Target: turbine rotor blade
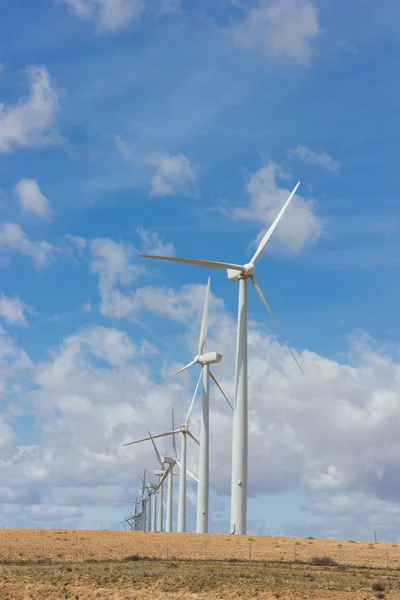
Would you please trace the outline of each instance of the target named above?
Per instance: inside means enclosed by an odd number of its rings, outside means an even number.
[[[186,433],[200,446],[200,443],[194,435],[193,435],[188,429]]]
[[[172,438],[173,450],[173,458],[175,459],[177,458],[177,454],[176,441],[175,435],[174,434]],[[172,407],[172,428],[173,432],[175,430],[174,419],[174,411]]]
[[[267,309],[269,313],[271,318],[289,351],[301,372],[304,376],[304,373],[297,359],[296,358],[292,349],[284,335],[263,293],[258,281],[254,275],[251,278],[255,288],[262,301]]]
[[[211,378],[222,394],[228,404],[232,410],[233,411],[234,411],[233,407],[223,390],[213,373],[209,369],[209,374]]]
[[[186,468],[186,473],[193,479],[198,483],[198,478],[192,473],[187,469]],[[179,461],[177,461],[177,463],[179,467],[180,469],[181,467],[181,465]]]
[[[208,309],[209,305],[210,285],[210,278],[208,278],[203,314],[198,349],[198,353],[200,356],[203,352],[208,330]]]
[[[157,459],[161,467],[163,467],[163,464],[161,460],[161,456],[158,450],[154,440],[152,436],[151,435],[150,431],[148,432],[153,446]]]
[[[140,257],[145,258],[174,262],[189,264],[211,268],[230,269],[234,270],[243,271],[245,266],[241,265],[221,262],[202,260],[188,259],[184,258],[170,257],[153,255],[149,255],[139,254]]]
[[[197,364],[198,361],[197,360],[193,360],[185,366],[167,377],[151,385],[150,388],[154,387],[159,384],[162,383],[178,374],[190,368],[196,364]]]
[[[168,432],[161,434],[160,434],[139,440],[138,440],[123,444],[123,446],[127,446],[132,445],[146,441],[147,441],[163,437],[170,435],[172,435],[175,433],[179,433],[180,431],[181,430],[177,430],[175,431]]]
[[[291,193],[283,206],[275,219],[262,239],[254,255],[251,260],[251,264],[255,265],[257,261],[264,249],[283,215],[291,201],[297,190],[300,184],[299,181]]]
[[[136,476],[137,474],[138,479],[142,482],[140,483],[143,483],[143,481],[141,477],[138,473],[136,469],[135,468],[135,467],[132,468],[134,469]]]
[[[186,421],[186,427],[188,427],[191,414],[195,399],[202,376],[203,372],[202,368],[196,385],[196,386],[192,399],[187,416]]]
[[[171,465],[165,470],[164,474],[160,480],[158,485],[157,490],[162,486],[164,482],[167,478],[171,471],[173,467],[173,465]]]

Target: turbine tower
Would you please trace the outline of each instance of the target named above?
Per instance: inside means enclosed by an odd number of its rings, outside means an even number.
[[[209,377],[213,380],[232,410],[233,408],[212,371],[211,372],[210,365],[221,362],[223,354],[216,352],[208,352],[204,353],[204,348],[207,337],[208,327],[208,318],[210,287],[210,279],[209,277],[207,285],[202,320],[197,354],[189,364],[150,387],[153,387],[198,364],[202,367],[190,408],[188,417],[190,415],[201,377],[203,381],[203,387],[201,411],[200,432],[199,467],[198,479],[197,502],[197,516],[196,533],[208,533],[209,503]]]
[[[232,446],[231,508],[231,533],[240,534],[246,534],[247,516],[248,446],[248,377],[247,368],[248,364],[247,335],[247,279],[251,280],[259,296],[300,370],[302,370],[272,311],[263,293],[255,274],[256,264],[288,206],[295,194],[300,183],[298,182],[263,238],[250,262],[242,265],[230,263],[151,255],[140,255],[141,257],[174,262],[190,264],[209,268],[226,269],[230,281],[239,282],[238,318],[236,363],[235,404]]]
[[[153,471],[154,475],[159,476],[158,485],[156,493],[157,493],[159,497],[158,508],[157,523],[156,530],[162,532],[163,530],[163,515],[164,493],[164,487],[161,483],[161,479],[165,473],[164,462],[154,441],[149,430],[149,436],[152,442],[153,447],[156,457],[161,469],[157,469]]]

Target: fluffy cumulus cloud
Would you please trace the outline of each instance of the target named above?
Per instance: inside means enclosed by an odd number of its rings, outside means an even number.
[[[29,239],[21,227],[17,224],[9,222],[0,223],[0,251],[6,255],[13,252],[25,255],[32,259],[36,266],[41,267],[45,266],[51,263],[54,259],[57,248],[52,244],[46,241],[34,241]]]
[[[264,227],[256,240],[259,241],[267,228],[272,222],[292,190],[279,186],[278,179],[282,174],[278,165],[271,162],[261,167],[258,171],[251,175],[246,186],[246,190],[249,197],[249,204],[245,207],[236,208],[233,212],[234,219],[247,219],[262,223]],[[300,187],[281,220],[271,240],[270,248],[277,247],[281,250],[291,253],[297,253],[303,248],[319,239],[323,234],[323,221],[315,214],[315,202],[310,199],[305,199],[301,194]]]
[[[101,299],[101,312],[106,315],[115,317],[124,316],[126,311],[122,294],[119,291],[118,286],[126,286],[136,280],[144,271],[144,267],[133,260],[137,252],[133,246],[122,242],[118,243],[107,238],[97,238],[91,242],[91,271],[98,276],[98,288]]]
[[[321,167],[326,169],[330,171],[337,171],[339,168],[339,163],[334,159],[328,153],[324,152],[317,153],[304,146],[297,146],[296,148],[290,149],[287,152],[290,157],[297,159],[308,164]]]
[[[160,197],[173,195],[180,196],[193,196],[195,192],[196,175],[190,162],[185,155],[181,153],[174,155],[164,153],[155,153],[147,156],[143,162],[154,167],[156,171],[151,181],[151,186],[150,195]]]
[[[49,220],[52,213],[49,200],[41,191],[36,179],[31,179],[21,178],[18,182],[15,188],[15,193],[23,212],[27,214],[31,214]]]
[[[159,255],[173,256],[175,252],[174,245],[170,242],[165,242],[157,233],[148,231],[142,226],[137,229],[137,232],[141,240],[144,253]]]
[[[17,446],[12,429],[14,415],[10,409],[3,426],[7,443],[1,455],[1,471],[11,493],[0,490],[3,501],[18,506],[17,517],[9,517],[12,523],[22,522],[23,514],[33,522],[42,518],[23,508],[24,504],[70,506],[71,511],[57,517],[58,523],[85,504],[94,505],[133,496],[132,465],[151,471],[155,464],[152,446],[146,444],[125,448],[120,444],[142,436],[150,427],[153,434],[170,428],[172,405],[178,422],[184,419],[199,369],[183,374],[161,386],[150,388],[151,383],[181,365],[176,362],[177,350],[184,363],[196,353],[205,286],[185,286],[179,290],[137,290],[138,297],[146,297],[138,309],[139,314],[145,311],[176,321],[182,329],[176,340],[169,339],[160,359],[148,351],[148,341],[130,339],[122,330],[102,327],[87,328],[65,337],[44,362],[32,366],[27,358],[23,359],[7,336],[3,333],[5,361],[3,373],[6,388],[13,391],[13,382],[23,367],[30,370],[33,386],[24,396],[25,406],[35,413],[38,442],[33,446]],[[400,532],[398,496],[400,492],[398,429],[400,425],[397,399],[400,391],[400,364],[393,358],[377,347],[367,335],[360,333],[352,339],[348,363],[333,361],[306,350],[300,352],[300,359],[305,375],[300,374],[290,355],[260,323],[252,322],[249,329],[249,490],[251,495],[303,488],[315,497],[304,510],[315,516],[334,520],[335,529],[345,535],[346,516],[363,500],[363,509],[357,518],[357,534],[362,535],[363,528],[390,517],[393,527],[392,536]],[[216,388],[211,386],[211,476],[213,487],[222,495],[229,495],[232,413]],[[215,367],[215,373],[229,398],[234,395],[235,331],[234,318],[227,313],[221,299],[211,297],[209,334],[206,349],[220,349],[224,354],[223,362]],[[189,444],[190,470],[197,470],[197,446]],[[199,402],[197,398],[192,421],[193,434],[198,434]],[[169,438],[160,442],[160,452],[172,451]],[[12,374],[11,369],[18,360],[21,364]]]
[[[175,13],[179,11],[181,4],[181,0],[61,0],[67,6],[71,13],[80,19],[94,21],[99,31],[117,31],[133,25],[137,25],[148,14],[155,16],[161,16]]]
[[[6,105],[0,102],[0,152],[9,152],[19,148],[36,148],[54,144],[60,142],[60,136],[58,131],[57,122],[59,110],[58,93],[47,69],[42,66],[33,66],[26,69],[25,74],[29,84],[29,94],[22,97],[14,104]]]
[[[4,319],[7,323],[17,325],[23,326],[27,326],[26,312],[32,312],[32,309],[29,307],[17,297],[8,297],[3,294],[0,297],[0,317]]]
[[[250,7],[243,22],[234,26],[230,31],[236,43],[247,48],[257,50],[274,59],[284,59],[291,63],[306,64],[310,61],[313,51],[313,43],[320,32],[317,10],[310,0],[259,0],[256,6]]]
[[[20,414],[24,401],[24,394],[25,384],[31,373],[32,363],[25,351],[18,347],[7,332],[0,325],[0,393],[1,421],[0,425],[2,441],[0,445],[2,454],[10,449],[16,438],[10,424],[7,420],[11,417]]]

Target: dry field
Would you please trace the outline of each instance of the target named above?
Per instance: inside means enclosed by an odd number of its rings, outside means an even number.
[[[310,562],[313,556],[329,555],[341,564],[385,568],[387,555],[390,568],[400,569],[400,544],[311,539],[277,537],[181,534],[122,531],[54,530],[27,529],[23,530],[3,529],[0,533],[0,560],[9,559],[18,561],[49,559],[53,562],[80,561],[89,559],[106,560],[118,560],[132,554],[138,554],[142,557],[166,558],[166,545],[168,541],[168,558],[187,559],[196,559],[249,560],[249,550],[253,561],[294,562],[294,544],[296,544],[296,558],[298,562]]]
[[[0,600],[56,600],[60,599],[83,600],[133,600],[190,598],[215,600],[225,598],[300,600],[305,599],[400,599],[400,545],[344,541],[272,537],[151,533],[136,532],[66,530],[7,530],[0,530]],[[318,566],[311,563],[314,556],[329,556],[339,564],[330,566]],[[296,563],[294,564],[294,543],[296,543]],[[390,563],[386,570],[386,555]]]

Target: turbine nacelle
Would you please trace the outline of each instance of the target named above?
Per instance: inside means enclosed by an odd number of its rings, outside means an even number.
[[[223,354],[219,352],[206,352],[206,353],[199,355],[195,358],[196,361],[202,365],[209,364],[213,364],[221,362],[223,357]]]
[[[163,470],[155,469],[153,472],[154,475],[157,476],[162,477],[164,475],[165,471]]]
[[[252,263],[248,263],[244,265],[243,266],[243,270],[231,269],[227,269],[227,273],[229,280],[237,282],[241,280],[241,279],[250,277],[254,274],[255,270],[255,265]]]
[[[164,457],[161,457],[163,463],[168,464],[174,464],[176,462],[174,458],[166,456],[162,456]]]

